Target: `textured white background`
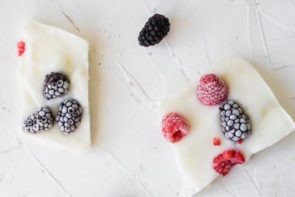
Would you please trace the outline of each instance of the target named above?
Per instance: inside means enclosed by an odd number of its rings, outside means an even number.
[[[162,197],[170,197],[179,196],[181,180],[175,162],[172,147],[162,139],[158,123],[157,110],[157,103],[166,96],[171,96],[182,89],[189,81],[194,81],[194,74],[209,66],[213,66],[217,62],[232,56],[242,57],[254,64],[273,89],[280,101],[290,114],[295,118],[295,0],[136,0],[18,0],[1,0],[0,13],[0,90],[0,197],[143,197],[147,196]],[[92,106],[93,136],[94,149],[87,154],[79,155],[53,151],[37,144],[31,144],[16,137],[15,133],[19,131],[16,121],[19,114],[18,105],[19,101],[18,88],[16,81],[16,44],[22,22],[32,18],[41,22],[56,26],[86,38],[91,44],[91,72],[90,97]],[[215,181],[212,185],[196,196],[235,197],[295,197],[295,135],[293,135],[255,156],[248,164],[236,169],[228,176]],[[137,35],[147,19],[154,12],[162,13],[170,18],[172,25],[170,34],[161,44],[146,49],[138,46]]]

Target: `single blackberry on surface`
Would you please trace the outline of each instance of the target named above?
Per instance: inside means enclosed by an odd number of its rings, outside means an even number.
[[[221,129],[226,138],[235,142],[237,142],[241,140],[243,140],[251,134],[251,126],[250,121],[247,115],[242,108],[238,103],[232,100],[228,100],[227,102],[222,105],[219,109],[220,113],[220,117]]]
[[[31,133],[37,133],[44,130],[47,130],[53,127],[54,123],[54,118],[49,108],[47,107],[43,107],[31,115],[24,121],[24,125],[23,127],[24,131]]]
[[[83,111],[83,110],[80,104],[77,100],[71,98],[64,101],[60,104],[56,120],[60,128],[63,133],[68,134],[76,130],[79,125],[81,122]]]
[[[153,16],[149,18],[142,30],[140,32],[138,38],[139,44],[146,47],[154,45],[158,43],[167,35],[170,30],[170,26],[169,19],[162,15],[158,14],[154,14]]]
[[[61,73],[57,72],[51,72],[51,73],[46,75],[45,78],[43,89],[43,96],[48,100],[63,96],[64,95],[69,91],[70,80],[69,79],[67,76]]]

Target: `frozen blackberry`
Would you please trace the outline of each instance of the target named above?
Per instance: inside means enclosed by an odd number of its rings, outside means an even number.
[[[47,107],[43,107],[31,115],[24,121],[24,125],[23,127],[24,131],[31,133],[37,133],[44,130],[47,130],[53,127],[54,123],[54,118],[49,108]]]
[[[64,95],[69,91],[70,80],[69,79],[67,76],[61,73],[57,72],[51,72],[51,73],[46,75],[45,78],[43,89],[43,96],[48,100],[63,96]]]
[[[63,132],[66,134],[68,134],[76,130],[79,125],[81,122],[83,111],[83,110],[80,104],[77,100],[71,98],[64,101],[60,104],[56,120],[62,132]]]
[[[170,26],[169,19],[162,15],[158,14],[154,14],[153,16],[149,18],[142,30],[140,32],[138,38],[139,44],[146,47],[154,45],[158,43],[167,35],[170,30]]]
[[[226,102],[219,108],[220,112],[220,117],[221,129],[226,138],[236,142],[243,140],[251,134],[251,126],[250,121],[247,115],[242,108],[238,103],[232,100],[229,100]]]

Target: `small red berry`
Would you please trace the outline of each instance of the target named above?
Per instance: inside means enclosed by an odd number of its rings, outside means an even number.
[[[21,41],[20,40],[17,44],[18,52],[18,56],[21,56],[25,51],[25,42]]]
[[[223,158],[227,160],[232,160],[230,159],[234,158],[235,152],[235,150],[229,150],[224,152],[223,153]]]
[[[25,51],[25,49],[18,49],[18,56],[21,56]]]
[[[178,113],[173,112],[166,115],[162,121],[162,133],[165,138],[169,141],[173,143],[180,141],[183,137],[187,135],[189,132],[190,127],[188,122],[183,116]]]
[[[225,81],[213,74],[207,74],[202,77],[197,88],[197,96],[200,102],[205,105],[211,106],[215,105],[220,104],[226,100],[228,96],[229,90],[228,86]]]
[[[213,140],[213,145],[217,146],[221,145],[221,141],[219,137],[214,137]]]
[[[241,139],[237,141],[238,144],[242,144],[243,143],[243,139]]]
[[[229,151],[224,151],[224,152],[216,156],[213,160],[213,167],[215,171],[223,176],[227,175],[231,169],[231,168],[237,164],[241,164],[245,162],[245,159],[243,155],[240,151],[236,150],[227,150]]]
[[[24,48],[25,47],[25,43],[23,41],[19,41],[17,44],[17,47],[20,48]]]

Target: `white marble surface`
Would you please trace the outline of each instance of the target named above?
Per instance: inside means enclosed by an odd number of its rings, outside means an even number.
[[[295,54],[295,0],[140,0],[25,0],[1,1],[0,12],[0,65],[1,69],[0,76],[0,197],[62,197],[66,196],[81,197],[143,197],[147,196],[162,197],[170,197],[179,196],[181,180],[175,162],[173,148],[161,137],[157,113],[158,102],[166,96],[171,96],[180,91],[190,81],[194,81],[194,74],[200,72],[205,68],[231,56],[238,56],[253,63],[273,89],[277,97],[290,114],[295,118]],[[87,154],[77,155],[51,150],[16,137],[19,127],[16,123],[19,112],[18,108],[19,102],[18,98],[19,90],[15,81],[17,67],[16,60],[16,44],[22,22],[32,18],[41,22],[56,26],[81,36],[91,42],[91,75],[90,94],[92,107],[93,135],[94,149]],[[236,168],[229,176],[217,180],[209,187],[195,196],[216,197],[251,197],[290,197],[295,196],[294,182],[295,178],[295,135],[293,134],[274,146],[258,154],[247,164],[240,168]],[[147,49],[140,47],[137,42],[137,35],[146,20],[154,12],[162,13],[170,18],[172,25],[170,34],[161,44]]]

